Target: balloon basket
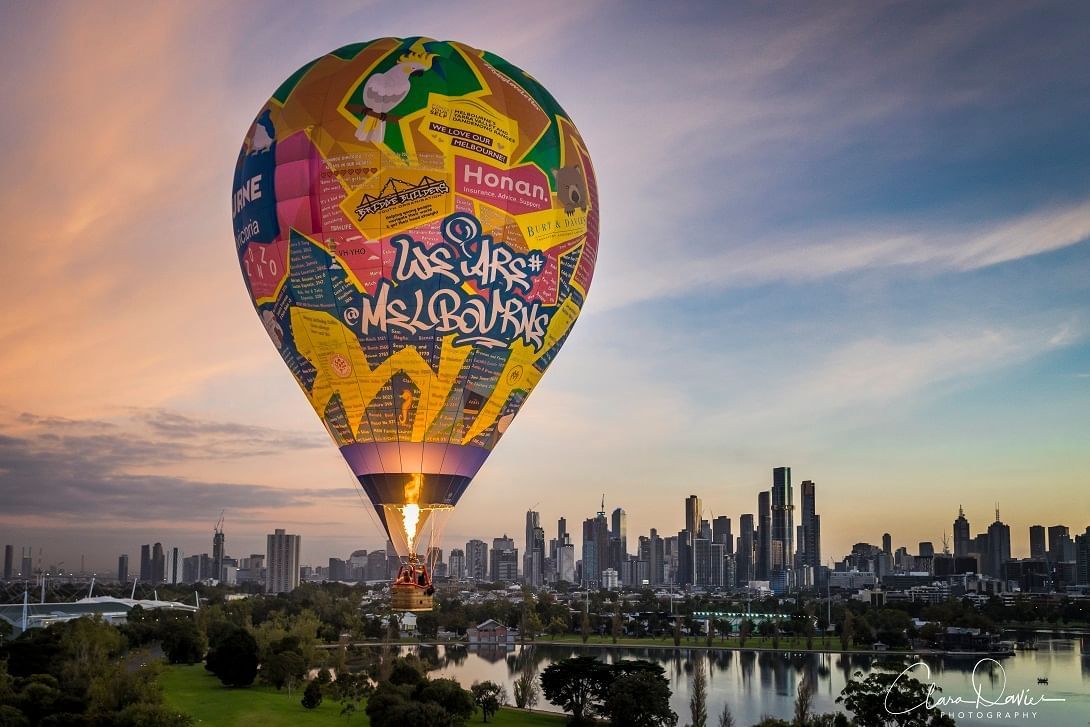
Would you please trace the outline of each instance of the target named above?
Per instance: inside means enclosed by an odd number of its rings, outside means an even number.
[[[397,577],[391,587],[391,608],[396,611],[427,612],[433,609],[433,589],[430,575],[423,563],[411,562],[401,566]]]

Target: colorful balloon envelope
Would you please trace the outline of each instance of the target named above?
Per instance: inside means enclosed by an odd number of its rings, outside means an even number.
[[[340,48],[303,66],[276,89],[247,132],[235,169],[232,204],[236,249],[246,284],[263,326],[369,497],[398,553],[409,562],[420,560],[437,541],[442,518],[454,507],[564,343],[583,306],[594,271],[598,239],[598,194],[590,158],[578,130],[552,96],[533,78],[499,56],[458,43],[418,38],[382,38]]]

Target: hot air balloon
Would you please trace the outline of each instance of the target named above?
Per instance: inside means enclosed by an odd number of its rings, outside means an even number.
[[[458,43],[416,37],[380,39],[341,47],[301,67],[275,90],[247,131],[234,173],[232,207],[236,249],[248,292],[270,339],[354,473],[402,561],[391,592],[395,610],[426,610],[431,608],[432,566],[443,524],[565,341],[584,304],[595,266],[599,223],[596,181],[585,143],[565,111],[535,79],[497,55]]]

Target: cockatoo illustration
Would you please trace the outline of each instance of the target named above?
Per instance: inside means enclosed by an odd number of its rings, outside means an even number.
[[[271,127],[270,113],[266,110],[258,119],[254,124],[254,128],[251,137],[249,155],[257,154],[265,151],[271,148],[274,138],[270,134],[266,124]]]
[[[363,91],[363,117],[356,130],[355,137],[362,142],[383,143],[388,113],[405,99],[411,89],[410,79],[431,69],[436,54],[426,51],[423,41],[418,40],[404,53],[400,56],[395,66],[384,72],[373,75],[366,81]]]

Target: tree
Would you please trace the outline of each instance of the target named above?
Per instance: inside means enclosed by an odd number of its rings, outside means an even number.
[[[621,606],[619,602],[616,605],[616,609],[612,617],[611,629],[612,643],[616,644],[619,638],[623,633],[623,616],[621,612]]]
[[[519,674],[513,685],[516,705],[519,709],[531,709],[537,704],[540,691],[536,680],[537,672],[532,659],[525,659]]]
[[[718,727],[736,727],[735,722],[728,703],[724,703],[723,709],[718,719]]]
[[[433,612],[418,613],[416,628],[419,637],[425,639],[433,639],[437,638],[439,625],[439,617]]]
[[[853,634],[853,617],[850,610],[845,610],[843,624],[842,622],[840,637],[842,650],[846,650],[850,648],[852,644]]]
[[[546,629],[547,633],[555,639],[567,631],[567,625],[564,620],[559,617],[553,617],[550,621]]]
[[[680,646],[681,640],[681,617],[674,618],[673,639],[675,647]]]
[[[693,661],[693,672],[690,703],[691,721],[691,727],[706,727],[707,718],[706,695],[706,678],[704,660],[703,656],[699,655]]]
[[[431,679],[425,678],[418,688],[414,695],[415,700],[436,704],[440,707],[458,723],[469,719],[475,710],[475,704],[472,694],[467,690],[461,687],[457,680],[449,678]]]
[[[751,634],[753,630],[754,625],[753,621],[747,618],[742,620],[739,629],[739,641],[740,647],[744,648],[746,641]]]
[[[813,685],[810,679],[804,676],[798,684],[794,710],[794,720],[793,725],[796,727],[807,727],[811,716],[811,709],[814,691]]]
[[[171,664],[191,664],[199,662],[203,659],[207,646],[207,641],[195,622],[188,618],[168,620],[162,623],[160,628],[161,646]]]
[[[677,715],[670,708],[671,690],[660,666],[657,672],[645,669],[635,670],[619,675],[609,687],[603,706],[603,710],[610,720],[610,725],[629,727],[672,727],[677,724]]]
[[[236,627],[234,631],[222,639],[217,647],[210,650],[207,660],[207,666],[220,680],[225,686],[246,687],[252,684],[256,676],[258,668],[258,645],[253,636],[245,630]]]
[[[580,630],[582,642],[586,644],[588,640],[590,632],[590,623],[588,611],[585,609],[581,618],[581,625]]]
[[[311,680],[305,689],[301,702],[302,706],[308,710],[317,708],[321,703],[323,698],[321,686],[317,680]]]
[[[306,671],[306,665],[301,655],[294,651],[283,651],[270,656],[261,666],[261,678],[263,682],[272,686],[279,690],[287,685],[289,686],[302,677]]]
[[[597,705],[607,685],[612,681],[609,667],[593,657],[580,656],[556,662],[546,668],[541,674],[540,681],[545,698],[550,702],[573,715],[572,724],[584,724]]]
[[[11,623],[3,619],[0,619],[0,643],[11,636],[14,630],[14,628]]]
[[[925,707],[931,691],[942,691],[937,686],[926,685],[909,675],[886,672],[873,672],[865,679],[860,679],[862,673],[857,671],[854,678],[848,682],[837,699],[854,717],[854,723],[860,727],[954,727],[955,721],[936,707]]]
[[[482,713],[484,722],[488,722],[489,717],[495,714],[501,705],[506,703],[507,695],[504,687],[491,681],[474,682],[470,690],[475,703]]]

